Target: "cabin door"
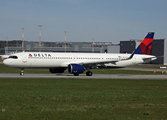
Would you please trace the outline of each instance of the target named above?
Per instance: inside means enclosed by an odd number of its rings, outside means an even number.
[[[23,63],[27,63],[27,53],[26,55],[23,51],[22,57],[22,61]]]

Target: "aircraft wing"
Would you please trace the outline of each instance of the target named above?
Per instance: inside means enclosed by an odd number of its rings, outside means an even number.
[[[102,64],[113,63],[120,61],[121,60],[106,60],[104,61],[93,61],[83,62],[79,62],[79,64],[84,65],[98,64]]]
[[[1,59],[3,60],[9,57],[9,55],[0,55]]]
[[[104,64],[111,63],[116,64],[114,63],[120,61],[118,60],[106,60],[104,61],[92,61],[84,62],[86,61],[82,62],[66,62],[61,64],[61,67],[66,67],[70,64],[78,64],[86,66],[93,66],[91,67],[96,66],[99,64]]]
[[[117,64],[115,63],[122,60],[104,60],[102,61],[91,61],[85,62],[81,62],[78,64],[84,65],[86,67],[96,67],[97,65],[106,66],[104,64],[110,63],[115,64]]]
[[[104,64],[110,63],[115,64],[117,63],[115,62],[127,60],[129,59],[118,59],[116,60],[108,60],[94,61],[84,61],[78,62],[74,62],[70,63],[72,62],[68,63],[70,62],[66,62],[60,65],[63,67],[65,67],[69,65],[70,64],[78,64],[82,65],[86,67],[96,67],[98,65],[106,66]]]

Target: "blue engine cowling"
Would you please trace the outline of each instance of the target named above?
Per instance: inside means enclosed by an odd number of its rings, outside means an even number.
[[[78,75],[84,72],[84,66],[79,64],[69,64],[68,67],[68,72],[75,75]]]

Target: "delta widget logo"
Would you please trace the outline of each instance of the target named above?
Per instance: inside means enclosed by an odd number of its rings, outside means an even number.
[[[51,57],[51,54],[38,54],[34,53],[36,54],[29,54],[28,56],[29,58],[36,57]]]
[[[32,57],[31,53],[30,55],[29,53],[29,57]]]

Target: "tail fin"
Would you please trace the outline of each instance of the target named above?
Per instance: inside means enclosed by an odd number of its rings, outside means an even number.
[[[153,39],[154,35],[154,32],[149,32],[147,35],[140,44],[137,48],[138,49],[134,49],[136,50],[131,54],[130,58],[132,58],[134,54],[141,54],[150,55],[151,50],[152,46]]]

